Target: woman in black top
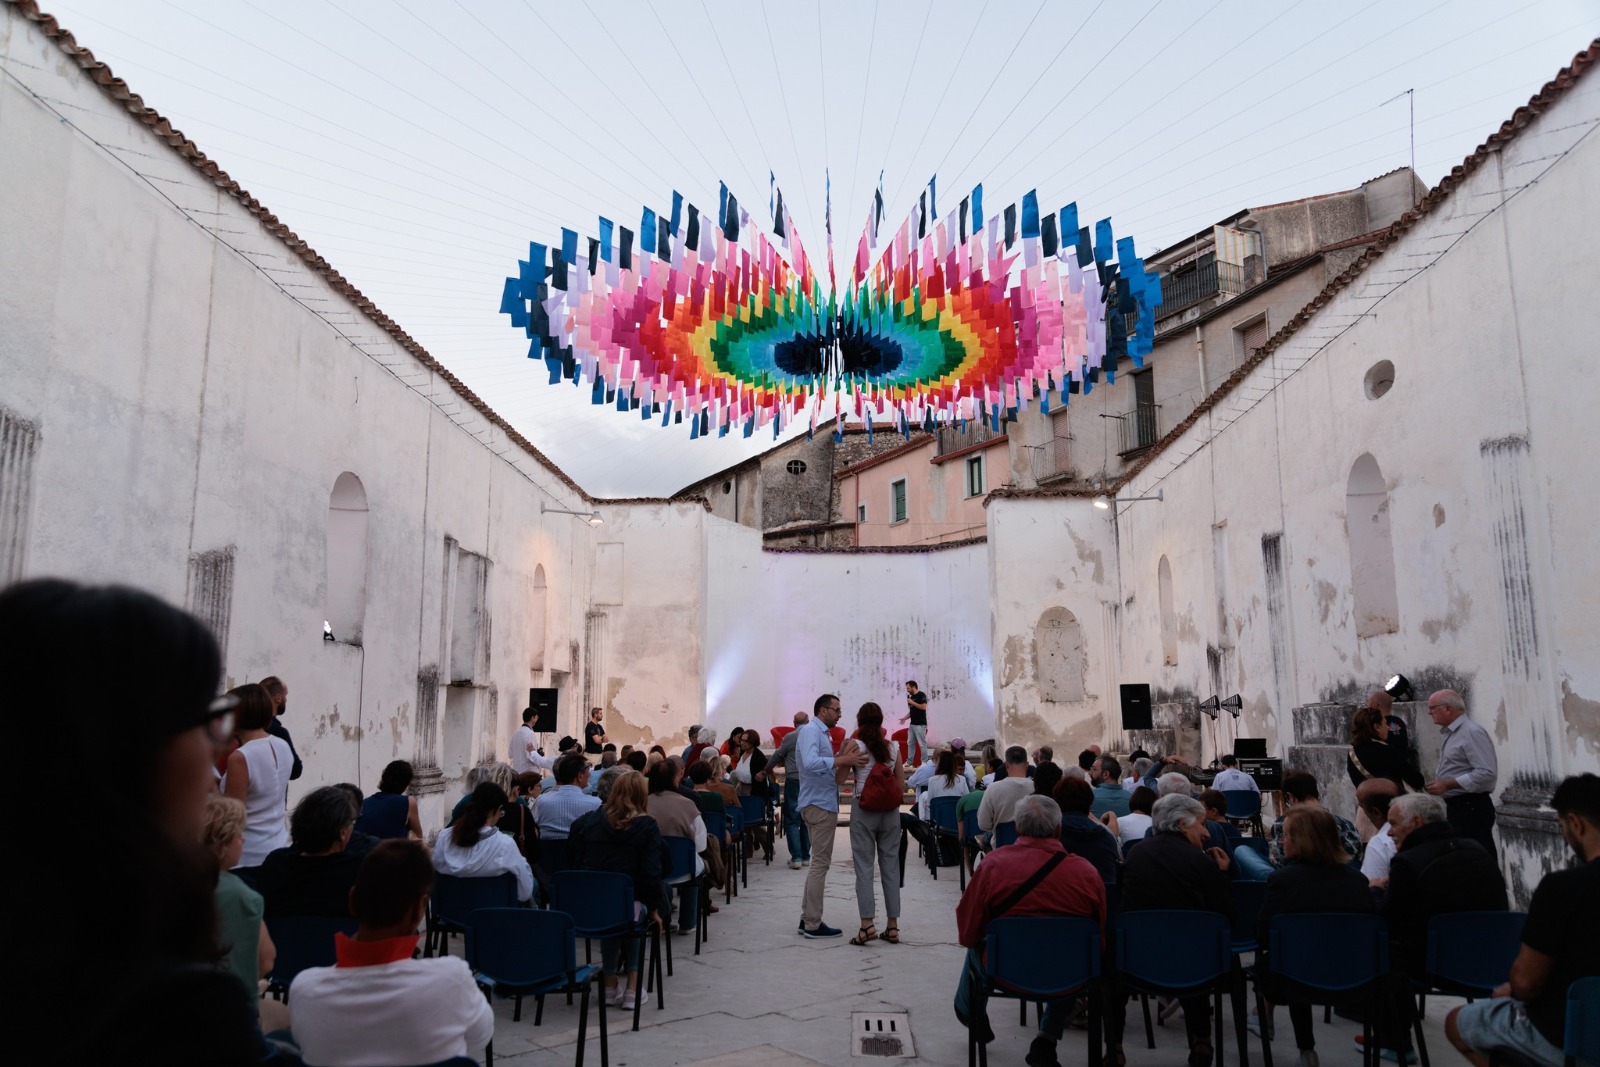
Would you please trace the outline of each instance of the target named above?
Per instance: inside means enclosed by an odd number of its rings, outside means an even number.
[[[1283,837],[1286,865],[1270,874],[1256,936],[1261,947],[1257,956],[1262,989],[1272,1001],[1289,1004],[1289,1014],[1300,1055],[1297,1067],[1317,1067],[1311,1006],[1306,1003],[1293,1003],[1293,989],[1273,979],[1268,951],[1270,922],[1275,916],[1288,913],[1335,912],[1375,913],[1375,903],[1364,876],[1347,865],[1350,858],[1343,850],[1336,822],[1327,810],[1296,806],[1285,816]]]
[[[584,869],[627,874],[632,880],[638,916],[649,915],[651,923],[664,927],[662,889],[664,843],[656,820],[647,814],[648,791],[643,774],[629,769],[616,778],[602,807],[569,847],[569,858]],[[625,1010],[633,1010],[638,993],[639,941],[628,939],[628,959],[622,960],[623,938],[602,941],[602,959],[607,981],[606,994],[609,1003],[617,1003]],[[625,990],[618,977],[625,966],[627,977]]]
[[[1420,771],[1403,748],[1391,748],[1388,743],[1390,728],[1384,715],[1377,709],[1365,707],[1356,712],[1353,722],[1351,744],[1347,757],[1347,768],[1352,783],[1357,786],[1370,778],[1386,778],[1393,781],[1398,792],[1421,792],[1425,783]]]

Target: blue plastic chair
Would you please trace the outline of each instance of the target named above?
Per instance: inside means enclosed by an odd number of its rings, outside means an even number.
[[[617,938],[638,940],[642,946],[648,939],[649,953],[646,963],[644,987],[635,998],[633,1029],[639,1029],[640,1012],[647,993],[654,989],[658,997],[658,1010],[664,1010],[664,983],[661,972],[660,931],[647,917],[635,919],[635,894],[631,877],[621,873],[596,871],[566,871],[553,876],[554,890],[554,909],[569,915],[573,921],[576,935],[589,941]]]
[[[928,863],[933,879],[938,880],[939,854],[946,845],[959,852],[960,824],[956,811],[960,798],[953,796],[942,796],[930,801],[928,826],[935,842],[935,849],[929,850]],[[965,889],[965,863],[958,863],[960,888]]]
[[[1566,1067],[1573,1067],[1577,1064],[1600,1064],[1600,977],[1586,977],[1574,981],[1568,991],[1564,1048]]]
[[[1297,913],[1274,916],[1269,923],[1268,961],[1272,977],[1285,983],[1290,996],[1287,1001],[1327,1006],[1363,1002],[1363,1062],[1369,1067],[1378,1067],[1380,1054],[1373,1025],[1380,1012],[1382,978],[1389,972],[1389,936],[1385,922],[1375,915],[1354,913]],[[1263,1055],[1270,1055],[1263,1025]]]
[[[1522,930],[1527,913],[1504,911],[1475,911],[1439,914],[1430,919],[1426,936],[1425,974],[1422,981],[1414,983],[1418,993],[1414,1026],[1414,1032],[1422,1064],[1427,1067],[1429,1058],[1421,1023],[1426,1010],[1426,997],[1432,993],[1460,996],[1469,1000],[1490,997],[1497,986],[1508,979],[1512,963],[1520,951]]]
[[[558,872],[572,869],[569,857],[569,843],[567,839],[549,839],[541,838],[539,844],[540,866],[547,875],[552,875]]]
[[[1266,894],[1266,882],[1235,881],[1230,884],[1234,907],[1231,923],[1231,951],[1236,956],[1246,953],[1253,953],[1259,950],[1257,929]]]
[[[717,839],[723,847],[723,854],[729,866],[725,883],[725,903],[730,903],[736,886],[737,858],[734,850],[729,843],[727,815],[702,810],[701,814],[709,836]],[[707,940],[709,930],[707,926]]]
[[[669,853],[670,869],[665,880],[670,889],[677,889],[682,886],[690,886],[695,893],[699,893],[703,875],[696,873],[696,856],[693,840],[684,836],[662,835]],[[707,924],[709,908],[702,906],[697,909],[698,917],[695,930],[694,953],[697,957],[701,953],[702,934]],[[667,938],[667,975],[673,975],[671,939]]]
[[[1221,790],[1227,804],[1226,816],[1230,821],[1248,823],[1253,834],[1262,835],[1265,831],[1260,817],[1261,809],[1261,795],[1253,790]]]
[[[992,838],[994,847],[1001,847],[1013,844],[1017,841],[1016,827],[1013,820],[995,824]]]
[[[1211,911],[1161,909],[1120,913],[1116,926],[1115,960],[1121,986],[1142,996],[1190,997],[1210,994],[1214,1000],[1212,1025],[1216,1063],[1221,1067],[1224,1029],[1221,997],[1227,990],[1233,1003],[1241,1066],[1248,1067],[1248,1041],[1242,1005],[1236,994],[1238,983],[1232,949],[1232,925],[1229,918]],[[1147,1040],[1154,1048],[1146,1007]]]
[[[742,887],[748,888],[748,862],[744,854],[744,841],[745,822],[742,808],[728,808],[727,815],[728,832],[734,845],[732,852],[734,866],[730,876],[735,873],[740,876]]]
[[[995,919],[987,927],[981,980],[989,996],[1020,999],[1025,1013],[1027,1001],[1043,1004],[1088,996],[1088,1050],[1090,1067],[1100,1067],[1102,1044],[1102,1010],[1098,979],[1101,973],[1100,926],[1091,919],[1073,917],[1020,917]],[[968,1067],[987,1067],[986,1045],[977,1038],[981,1021],[974,1015],[968,1026]]]
[[[575,927],[571,917],[560,912],[517,908],[479,909],[470,915],[465,947],[467,962],[478,985],[491,1000],[494,992],[514,997],[513,1021],[520,1021],[523,997],[536,996],[535,1026],[541,1025],[546,993],[581,993],[576,1059],[577,1067],[582,1067],[587,1029],[590,988],[601,981],[601,967],[575,964]],[[601,991],[598,1022],[602,1067],[609,1067],[605,996]],[[492,1040],[486,1051],[485,1064],[493,1064]]]
[[[334,937],[336,933],[355,934],[357,925],[355,918],[336,918],[317,916],[277,916],[264,920],[277,952],[272,971],[268,976],[267,994],[286,1002],[290,985],[301,971],[314,967],[333,966],[336,962]]]
[[[490,877],[464,877],[441,874],[436,875],[431,898],[423,956],[448,954],[448,939],[452,933],[464,933],[468,930],[472,913],[483,908],[509,908],[518,906],[516,876],[510,872]]]
[[[969,810],[962,816],[962,825],[965,843],[963,859],[963,879],[962,888],[964,892],[966,864],[976,862],[977,848],[976,839],[981,832],[978,826],[975,810]]]
[[[753,831],[764,830],[764,859],[766,864],[770,866],[774,849],[773,829],[774,823],[771,817],[767,798],[753,795],[739,797],[743,826]]]

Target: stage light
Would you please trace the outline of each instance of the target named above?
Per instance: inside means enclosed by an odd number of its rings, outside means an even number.
[[[1411,684],[1402,674],[1397,673],[1384,685],[1384,691],[1394,700],[1400,702],[1406,702],[1415,700],[1415,692]]]

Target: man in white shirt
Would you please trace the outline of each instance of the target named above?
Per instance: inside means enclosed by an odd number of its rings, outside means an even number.
[[[523,710],[522,725],[511,735],[508,754],[514,774],[549,770],[560,755],[547,757],[538,752],[538,736],[531,725],[537,711],[531,706]]]
[[[1374,778],[1363,781],[1356,791],[1356,799],[1361,810],[1378,830],[1367,842],[1360,870],[1374,888],[1381,888],[1387,885],[1390,866],[1398,846],[1391,836],[1388,821],[1389,804],[1398,793],[1394,782],[1386,778]]]
[[[293,1035],[305,1060],[323,1067],[350,1067],[374,1063],[434,1063],[462,1057],[475,1059],[494,1036],[494,1014],[464,961],[455,956],[412,959],[434,877],[427,848],[419,842],[400,839],[380,842],[365,859],[349,898],[359,927],[354,938],[335,934],[336,966],[304,969],[291,984]]]
[[[1222,792],[1242,790],[1247,790],[1260,794],[1259,784],[1251,776],[1240,770],[1238,758],[1231,753],[1222,755],[1219,761],[1223,768],[1215,777],[1211,787]]]

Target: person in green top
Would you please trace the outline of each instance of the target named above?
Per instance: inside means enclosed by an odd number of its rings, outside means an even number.
[[[212,795],[207,801],[203,843],[218,865],[218,878],[215,893],[219,945],[224,950],[224,967],[238,978],[250,995],[251,1002],[259,1007],[259,980],[270,972],[275,960],[275,949],[264,922],[264,905],[262,896],[248,886],[229,869],[237,864],[244,844],[246,809],[242,801],[220,795]]]

